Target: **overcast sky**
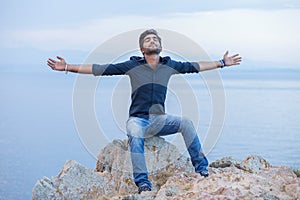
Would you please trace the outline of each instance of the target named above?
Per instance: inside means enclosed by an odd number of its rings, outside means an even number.
[[[119,1],[114,0],[106,1],[76,1],[72,0],[62,1],[55,0],[49,1],[28,0],[26,1],[8,0],[1,3],[1,35],[0,51],[2,59],[2,69],[8,64],[14,65],[27,64],[44,64],[47,57],[63,53],[70,63],[81,61],[75,57],[79,55],[81,59],[96,47],[113,36],[124,32],[142,28],[157,28],[175,31],[188,37],[200,45],[214,59],[222,56],[225,50],[235,53],[241,53],[245,61],[275,64],[298,68],[300,47],[300,30],[299,26],[300,12],[300,2],[295,0],[275,0],[269,1],[247,0],[240,1],[236,0],[223,1],[219,0],[208,1],[190,0],[161,0],[143,1],[139,0]]]

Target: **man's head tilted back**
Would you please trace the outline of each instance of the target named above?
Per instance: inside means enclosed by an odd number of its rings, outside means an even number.
[[[154,54],[158,54],[161,52],[162,48],[161,43],[161,39],[158,34],[156,30],[152,29],[148,29],[150,30],[147,30],[142,33],[141,34],[139,38],[139,43],[140,49],[143,54],[149,55]]]

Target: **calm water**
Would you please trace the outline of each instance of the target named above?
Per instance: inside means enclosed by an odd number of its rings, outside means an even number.
[[[8,72],[0,74],[1,105],[0,128],[0,153],[1,157],[0,168],[0,199],[31,199],[31,191],[36,181],[44,176],[50,177],[57,175],[66,160],[72,159],[76,160],[89,168],[94,168],[96,161],[88,152],[80,140],[75,128],[72,110],[72,97],[75,75],[65,76],[61,73],[50,72],[37,74],[14,74]],[[224,126],[220,137],[215,147],[208,155],[208,159],[212,161],[224,156],[232,156],[240,160],[251,154],[258,154],[264,157],[273,165],[286,165],[300,169],[300,122],[300,107],[298,101],[300,97],[300,71],[259,71],[227,71],[221,72],[226,95],[225,104],[226,110]],[[115,125],[113,118],[109,111],[111,100],[110,96],[116,82],[120,80],[115,78],[105,78],[102,83],[104,88],[98,87],[95,99],[97,103],[96,108],[97,116],[103,127],[105,133],[112,133],[107,135],[108,140],[115,138],[126,138],[122,128]],[[190,85],[196,92],[200,114],[198,128],[200,138],[204,139],[210,124],[212,107],[211,106],[210,95],[200,78],[195,76],[188,76]],[[167,100],[167,109],[169,113],[180,113],[175,96],[170,93]]]

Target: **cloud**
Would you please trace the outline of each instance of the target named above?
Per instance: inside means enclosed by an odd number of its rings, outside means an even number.
[[[300,9],[260,10],[240,9],[238,10],[208,11],[193,13],[177,13],[153,16],[118,16],[109,18],[90,20],[72,27],[56,29],[54,28],[49,29],[23,30],[2,33],[3,41],[1,45],[7,47],[29,47],[44,50],[81,50],[90,51],[103,42],[118,34],[128,31],[141,28],[156,28],[167,29],[178,32],[187,36],[202,46],[207,51],[209,55],[221,55],[227,49],[240,52],[245,57],[252,60],[287,62],[291,64],[299,62],[297,56],[300,49],[300,39],[298,21],[300,17]]]

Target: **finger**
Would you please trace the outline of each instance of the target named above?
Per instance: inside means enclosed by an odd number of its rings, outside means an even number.
[[[46,64],[51,67],[54,67],[55,65],[53,63],[49,62]]]
[[[240,63],[233,63],[229,66],[237,65],[240,65]]]
[[[50,58],[47,60],[49,60],[54,63],[58,62]]]
[[[243,60],[238,58],[233,60],[236,62],[241,62]]]
[[[56,64],[52,62],[53,61],[48,60],[47,63],[52,65]]]
[[[54,64],[55,63],[50,60],[47,60],[47,64],[48,63]]]
[[[229,52],[227,51],[229,50],[227,50],[224,55],[224,57],[227,57]]]
[[[243,58],[240,57],[236,57],[238,58],[233,58],[233,60],[241,60]]]
[[[236,61],[233,63],[241,63],[241,61]]]
[[[230,56],[233,58],[239,56],[239,54],[234,54],[236,55]]]
[[[54,69],[54,66],[48,63],[47,65],[53,69]]]
[[[58,56],[57,57],[60,61],[64,61],[64,59],[62,57]]]

